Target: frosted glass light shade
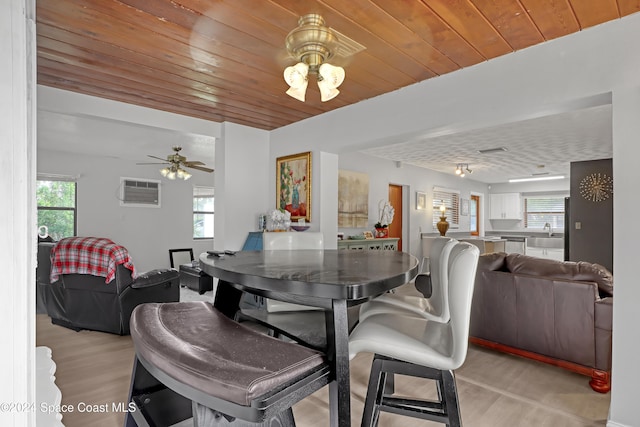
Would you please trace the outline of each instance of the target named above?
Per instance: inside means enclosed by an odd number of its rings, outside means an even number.
[[[291,88],[285,92],[290,96],[303,102],[305,101],[305,95],[308,84],[308,70],[309,68],[307,64],[300,62],[293,66],[287,67],[284,72],[284,80]]]
[[[319,80],[318,85],[320,92],[321,97],[321,101],[324,102],[328,101],[336,97],[340,92],[338,89],[327,84],[325,80]]]
[[[345,78],[345,70],[341,67],[334,66],[328,63],[323,63],[319,68],[318,72],[319,74],[329,87],[336,88],[340,86],[343,82]]]
[[[321,101],[324,102],[328,101],[336,97],[340,93],[337,87],[341,85],[345,77],[345,72],[343,68],[324,63],[319,68],[318,73],[319,75],[318,86],[320,90],[321,97]]]
[[[303,85],[299,87],[290,87],[286,92],[288,95],[302,102],[305,102],[305,98],[306,90],[308,85],[308,81],[305,81]]]
[[[306,85],[308,73],[308,65],[301,62],[286,68],[284,72],[284,79],[288,85],[294,88],[298,88]]]

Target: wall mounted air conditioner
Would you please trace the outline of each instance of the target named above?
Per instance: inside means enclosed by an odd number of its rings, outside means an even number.
[[[144,207],[160,207],[160,180],[152,180],[128,178],[121,178],[121,194],[120,201],[121,206]]]

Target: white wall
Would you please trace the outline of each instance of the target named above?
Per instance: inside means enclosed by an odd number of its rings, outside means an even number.
[[[258,230],[258,216],[268,210],[270,200],[275,204],[275,191],[269,192],[269,182],[275,181],[275,175],[270,173],[268,158],[269,147],[268,132],[230,123],[224,123],[220,138],[216,142],[216,193],[215,250],[240,250],[249,232]]]
[[[36,255],[35,199],[35,0],[10,0],[4,2],[0,16],[0,56],[4,59],[0,70],[0,139],[3,153],[0,159],[0,197],[4,202],[0,214],[0,232],[4,243],[0,249],[0,265],[3,276],[3,296],[0,302],[0,340],[6,348],[0,357],[0,403],[26,403],[35,402],[35,274]],[[35,411],[14,411],[3,409],[0,413],[0,426],[35,426]]]
[[[640,350],[640,336],[638,306],[640,299],[640,290],[637,267],[638,257],[637,243],[640,239],[640,228],[637,223],[637,216],[640,209],[640,200],[637,196],[637,186],[640,181],[640,172],[636,166],[640,153],[638,138],[640,132],[640,88],[637,84],[614,91],[613,110],[613,176],[615,193],[613,210],[614,224],[614,259],[615,283],[613,331],[613,383],[608,427],[631,426],[639,425],[637,389],[640,378],[640,366],[637,360],[637,355]]]
[[[405,219],[403,225],[407,232],[403,242],[403,251],[408,252],[419,258],[423,257],[420,241],[420,233],[438,233],[432,226],[432,204],[434,187],[442,187],[460,191],[460,198],[470,199],[471,192],[484,194],[488,192],[487,185],[476,181],[409,165],[398,167],[395,161],[388,160],[359,153],[349,153],[339,155],[339,169],[366,173],[369,177],[369,218],[367,230],[371,230],[378,219],[378,205],[380,200],[388,200],[388,188],[389,184],[408,186],[408,196],[404,202]],[[415,201],[416,197],[416,191],[425,192],[427,196],[427,210],[417,210]],[[460,225],[458,229],[451,228],[450,233],[469,233],[469,216],[460,216]],[[364,229],[358,228],[342,228],[338,231],[344,232],[346,236],[356,234],[361,234]]]
[[[135,161],[118,158],[90,156],[79,154],[71,156],[67,153],[38,150],[38,173],[60,174],[77,177],[77,234],[81,236],[106,237],[127,248],[139,273],[157,268],[169,268],[168,250],[174,248],[194,248],[194,255],[213,248],[213,240],[194,240],[192,227],[193,219],[193,185],[214,187],[213,175],[202,172],[195,172],[189,181],[178,180],[170,181],[159,174],[158,169],[135,165]],[[120,205],[120,177],[160,180],[161,204],[160,208],[146,207],[129,207]]]

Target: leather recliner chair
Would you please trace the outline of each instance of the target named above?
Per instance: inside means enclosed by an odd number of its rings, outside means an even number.
[[[51,261],[51,252],[56,243],[40,242],[38,248],[37,293],[53,323],[75,330],[89,329],[123,335],[129,335],[129,319],[134,308],[141,303],[154,302],[176,302],[180,300],[179,275],[176,270],[168,269],[151,270],[132,279],[132,271],[121,265],[116,266],[115,279],[106,285],[104,277],[87,274],[61,274],[54,283],[50,283]]]

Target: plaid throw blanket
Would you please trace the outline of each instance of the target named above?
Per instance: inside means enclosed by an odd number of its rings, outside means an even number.
[[[136,277],[135,268],[126,248],[117,245],[110,239],[89,237],[72,237],[61,239],[53,248],[51,254],[51,270],[50,277],[51,283],[56,282],[61,274],[88,274],[105,277],[105,283],[109,283],[114,279],[117,266],[121,264],[132,272],[132,277]]]

